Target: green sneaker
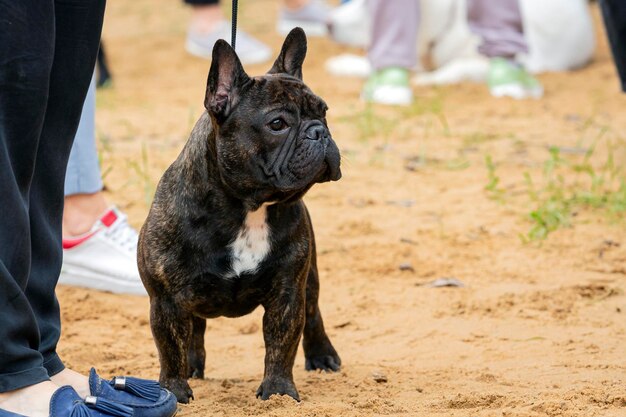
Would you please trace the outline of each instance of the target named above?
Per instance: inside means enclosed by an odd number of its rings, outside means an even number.
[[[491,58],[487,82],[490,92],[495,97],[511,97],[516,99],[539,98],[543,96],[543,89],[538,80],[531,75],[521,66],[509,60],[502,58]]]
[[[388,67],[373,73],[366,82],[362,92],[362,99],[368,102],[372,102],[389,105],[407,105],[411,104],[413,97],[409,82],[409,70],[398,67]]]
[[[543,94],[543,87],[539,81],[532,75],[526,71],[523,67],[521,70],[521,76],[522,82],[527,93],[528,97],[536,99],[542,98]]]

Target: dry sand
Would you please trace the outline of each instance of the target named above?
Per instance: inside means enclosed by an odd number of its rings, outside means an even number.
[[[302,352],[298,354],[294,374],[303,402],[275,397],[265,403],[253,397],[263,374],[263,346],[260,310],[243,318],[209,320],[206,337],[207,357],[206,379],[191,381],[196,400],[180,409],[180,416],[364,416],[387,415],[420,416],[626,416],[626,225],[590,209],[579,210],[570,227],[559,229],[541,243],[524,244],[519,237],[532,227],[527,215],[533,207],[524,191],[524,171],[540,179],[543,164],[549,157],[547,146],[585,147],[604,129],[603,139],[621,143],[614,157],[624,165],[625,99],[620,93],[602,29],[598,29],[598,52],[593,65],[574,73],[541,75],[547,94],[542,101],[493,100],[482,85],[416,89],[417,104],[405,110],[366,106],[356,100],[362,81],[332,78],[322,70],[325,58],[345,50],[327,40],[311,39],[304,80],[330,104],[329,124],[343,152],[343,180],[315,187],[306,197],[316,229],[321,273],[321,306],[327,329],[344,363],[340,374],[306,373]],[[108,197],[129,214],[132,225],[140,227],[147,213],[149,198],[160,175],[180,151],[195,120],[201,113],[208,62],[188,56],[183,49],[187,10],[176,0],[110,0],[103,34],[114,77],[114,88],[99,93],[97,125]],[[147,298],[117,295],[61,286],[58,290],[65,325],[59,351],[69,366],[84,372],[94,364],[103,375],[128,374],[157,378],[159,365],[149,326]],[[274,31],[277,1],[261,0],[241,4],[241,26],[279,50],[281,39]],[[492,155],[506,198],[501,202],[490,198],[484,187],[488,182],[485,155]],[[441,277],[455,277],[466,285],[462,288],[430,288],[424,284]],[[269,65],[247,68],[252,75],[265,71]],[[405,169],[410,158],[421,161]]]

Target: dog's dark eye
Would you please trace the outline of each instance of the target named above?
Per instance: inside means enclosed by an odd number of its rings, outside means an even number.
[[[281,131],[288,127],[288,126],[285,121],[281,118],[276,118],[270,122],[268,126],[269,126],[272,131]]]

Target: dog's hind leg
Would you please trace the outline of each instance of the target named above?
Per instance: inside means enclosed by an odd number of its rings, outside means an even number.
[[[206,326],[206,319],[200,317],[194,316],[192,320],[192,329],[191,340],[188,351],[188,376],[192,378],[204,379],[204,374],[206,354],[204,346],[204,337]]]
[[[313,244],[313,250],[311,266],[307,280],[306,291],[306,308],[305,325],[303,335],[303,347],[305,355],[305,366],[306,370],[314,370],[318,369],[326,371],[339,371],[341,364],[341,360],[330,341],[325,331],[321,314],[318,303],[319,293],[319,280],[316,259],[315,244]]]
[[[163,387],[174,393],[179,403],[188,403],[190,398],[193,398],[193,393],[187,382],[188,367],[187,362],[187,355],[191,337],[192,317],[186,313],[179,307],[169,300],[155,297],[151,299],[150,312],[150,321],[153,335],[159,354],[161,369],[159,381]]]

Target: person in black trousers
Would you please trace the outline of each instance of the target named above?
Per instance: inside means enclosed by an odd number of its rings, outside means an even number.
[[[73,138],[77,128],[82,106],[93,70],[99,43],[105,0],[66,1],[40,0],[0,0],[0,204],[2,211],[0,218],[0,392],[8,392],[42,383],[47,386],[47,392],[54,387],[44,383],[65,369],[55,350],[60,334],[60,314],[55,288],[62,262],[61,227],[65,170]]]
[[[79,415],[102,416],[95,405],[79,398],[91,394],[87,377],[66,368],[56,351],[61,329],[59,304],[54,294],[62,259],[61,233],[65,171],[73,139],[76,132],[85,96],[92,76],[99,44],[106,0],[0,0],[0,328],[0,416],[54,416]],[[134,408],[118,405],[112,409],[134,412]],[[98,397],[100,408],[107,402]]]

